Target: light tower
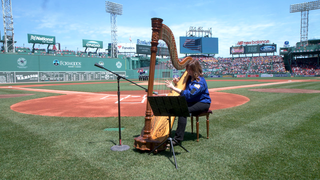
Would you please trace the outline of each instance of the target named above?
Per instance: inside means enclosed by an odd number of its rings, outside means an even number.
[[[203,27],[198,27],[198,28],[191,26],[189,27],[189,31],[186,32],[186,36],[189,37],[189,36],[200,37],[212,37],[212,28],[211,28],[207,30],[203,30]]]
[[[111,21],[111,37],[112,41],[111,50],[111,56],[112,58],[116,58],[118,57],[117,42],[117,34],[116,17],[118,15],[122,15],[122,5],[120,4],[115,3],[108,1],[106,1],[106,12],[109,13],[110,13]]]
[[[11,0],[2,0],[2,9],[4,28],[4,52],[11,52],[9,51],[15,52],[14,43],[14,31],[13,24],[12,7]]]
[[[308,2],[303,3],[290,5],[290,13],[301,12],[301,19],[300,36],[300,40],[301,44],[306,44],[308,40],[308,32],[309,14],[309,10],[313,10],[320,9],[320,0],[316,1]]]

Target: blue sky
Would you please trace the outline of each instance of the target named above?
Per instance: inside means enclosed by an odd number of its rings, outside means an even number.
[[[118,43],[129,43],[130,37],[135,44],[137,39],[151,41],[151,18],[156,17],[164,19],[163,23],[170,27],[174,34],[179,48],[179,36],[185,36],[190,26],[201,27],[205,30],[212,28],[213,37],[219,38],[219,54],[216,56],[225,57],[230,57],[229,48],[234,45],[239,41],[267,40],[278,45],[277,54],[284,41],[289,41],[291,46],[300,40],[300,29],[301,13],[290,13],[290,5],[310,1],[294,0],[271,0],[267,1],[249,0],[240,1],[236,0],[163,0],[159,1],[145,0],[117,0],[111,1],[123,5],[123,14],[117,17],[117,27]],[[16,46],[33,47],[27,41],[27,33],[56,36],[56,42],[60,43],[62,49],[77,50],[85,50],[82,46],[82,39],[100,40],[104,42],[104,48],[107,48],[107,44],[111,42],[111,31],[110,14],[105,12],[105,0],[93,0],[89,1],[79,0],[34,0],[30,1],[20,0],[12,0],[12,6]],[[309,39],[320,39],[320,10],[314,10],[309,12]],[[0,26],[1,36],[3,35],[3,22]],[[40,48],[47,48],[44,45]]]

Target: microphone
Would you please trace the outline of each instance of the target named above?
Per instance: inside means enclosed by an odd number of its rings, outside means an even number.
[[[158,95],[158,92],[153,91],[153,94]]]
[[[94,64],[94,65],[101,68],[105,68],[97,63]]]

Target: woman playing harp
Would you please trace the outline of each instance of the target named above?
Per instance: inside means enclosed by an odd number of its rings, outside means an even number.
[[[157,49],[158,41],[163,40],[167,44],[170,55],[171,61],[173,65],[176,69],[181,70],[185,68],[188,63],[193,58],[187,57],[180,61],[178,59],[175,40],[172,32],[166,25],[162,24],[163,19],[157,18],[152,18],[152,29],[151,54],[149,74],[148,89],[147,96],[152,96],[153,94],[154,79],[155,69],[155,65]],[[166,140],[169,134],[168,121],[168,117],[160,116],[153,116],[150,104],[147,101],[145,121],[145,125],[142,131],[140,136],[134,139],[135,140],[134,144],[135,148],[142,150],[151,150]],[[187,77],[187,73],[185,72],[177,83],[176,87],[180,89],[184,89],[186,84]],[[177,96],[180,94],[174,91],[173,91],[167,95],[170,96]],[[175,117],[171,117],[171,127],[172,127]]]
[[[178,93],[186,98],[188,105],[188,109],[189,113],[200,113],[206,111],[210,108],[211,100],[209,93],[207,84],[203,76],[202,72],[202,68],[198,60],[191,60],[186,66],[187,75],[188,75],[186,86],[184,90],[174,86],[179,82],[179,78],[174,78],[172,82],[167,80],[165,85],[172,90]],[[178,117],[178,124],[173,143],[173,145],[176,145],[176,142],[179,142],[183,141],[185,129],[187,122],[187,117]]]

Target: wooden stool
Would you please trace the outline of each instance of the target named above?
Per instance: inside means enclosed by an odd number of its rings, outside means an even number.
[[[206,116],[206,120],[207,136],[207,140],[209,137],[209,115],[213,113],[211,112],[213,111],[209,110],[208,111],[200,113],[201,114],[191,114],[191,130],[193,135],[193,116],[197,117],[196,118],[196,127],[197,139],[197,143],[199,140],[199,117],[204,116]]]

